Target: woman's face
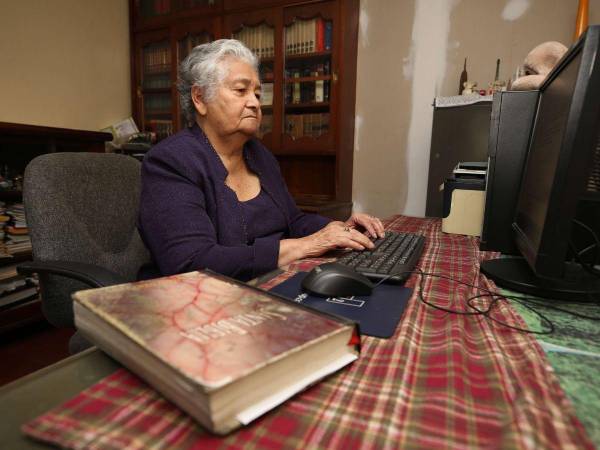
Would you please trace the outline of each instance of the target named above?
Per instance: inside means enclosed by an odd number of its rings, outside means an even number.
[[[197,110],[204,119],[204,123],[220,136],[225,137],[236,134],[242,134],[248,137],[252,137],[258,132],[262,116],[260,105],[260,98],[261,86],[257,75],[252,66],[245,62],[235,59],[222,62],[228,65],[228,74],[216,90],[215,97],[209,102],[200,101],[200,105],[196,104]]]

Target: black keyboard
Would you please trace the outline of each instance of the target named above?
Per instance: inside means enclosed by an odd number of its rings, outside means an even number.
[[[385,238],[379,238],[374,241],[375,249],[360,251],[353,250],[336,261],[350,267],[369,278],[375,280],[379,280],[394,274],[385,281],[402,282],[410,276],[410,272],[414,269],[423,251],[425,239],[422,235],[385,231]]]

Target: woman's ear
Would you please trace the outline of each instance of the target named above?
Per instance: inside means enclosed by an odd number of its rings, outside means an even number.
[[[196,111],[201,116],[205,116],[207,111],[206,104],[203,99],[203,96],[201,88],[197,86],[192,86],[191,91],[191,97],[194,104]]]

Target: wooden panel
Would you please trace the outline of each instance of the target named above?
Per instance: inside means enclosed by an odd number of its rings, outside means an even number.
[[[359,0],[346,0],[340,3],[340,22],[339,33],[347,41],[341,48],[338,74],[339,78],[335,92],[339,94],[339,109],[340,113],[336,122],[339,132],[336,144],[338,160],[336,196],[338,200],[348,201],[352,199],[353,160],[354,148],[355,116],[357,57],[357,49],[359,14]]]
[[[176,22],[192,18],[204,18],[208,16],[221,13],[223,10],[222,0],[214,0],[211,4],[190,0],[166,0],[160,3],[163,13],[153,14],[149,9],[144,7],[146,3],[153,4],[157,4],[151,0],[147,2],[145,0],[130,0],[130,8],[133,26],[132,31],[136,32],[156,29],[165,28]]]
[[[13,175],[22,174],[28,162],[38,155],[46,153],[72,151],[105,152],[104,142],[112,140],[112,135],[109,133],[30,125],[0,122],[0,169],[5,172],[8,168]]]
[[[94,143],[101,143],[112,140],[112,136],[110,133],[91,131],[61,128],[2,122],[0,122],[0,140],[4,141],[10,137],[14,137],[32,142],[36,142],[53,140],[63,142]]]
[[[297,0],[224,0],[224,9],[228,11],[249,9],[260,8],[287,5],[296,4],[300,1]]]
[[[335,199],[335,181],[336,161],[335,157],[313,156],[277,156],[290,193],[295,197],[310,195],[318,196],[324,199]]]
[[[446,178],[450,177],[454,168],[458,162],[487,160],[491,110],[492,102],[444,108],[434,108],[428,179],[428,185],[426,207],[426,217],[443,217],[443,195],[439,188]]]

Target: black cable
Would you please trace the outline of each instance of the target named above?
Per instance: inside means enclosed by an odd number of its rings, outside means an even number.
[[[594,264],[599,264],[600,262],[600,238],[593,229],[584,223],[576,219],[572,219],[572,222],[585,230],[592,236],[592,238],[595,242],[596,252],[596,256]],[[581,254],[578,255],[581,256]]]
[[[527,333],[544,335],[553,333],[555,327],[551,320],[535,309],[531,305],[542,307],[571,315],[575,317],[588,320],[599,321],[600,316],[591,316],[555,306],[536,298],[524,296],[506,295],[495,292],[483,287],[474,285],[445,275],[433,273],[428,273],[419,268],[415,268],[415,270],[392,273],[377,282],[375,288],[393,276],[408,274],[417,274],[422,275],[419,284],[419,298],[421,302],[428,306],[451,314],[468,315],[480,315],[508,328]],[[424,287],[424,281],[426,276],[441,278],[485,292],[470,297],[466,299],[467,306],[475,311],[455,310],[437,305],[427,300],[423,297]],[[490,314],[495,306],[500,300],[512,300],[518,303],[535,314],[547,325],[548,329],[540,331],[524,329],[510,325],[497,319]],[[474,299],[488,297],[492,299],[486,309],[482,309],[474,305]],[[591,303],[587,302],[584,304],[588,305]]]
[[[553,323],[545,316],[538,311],[527,305],[522,302],[520,297],[505,295],[495,292],[483,287],[474,285],[451,277],[439,274],[425,272],[419,268],[415,268],[415,270],[392,273],[380,280],[375,286],[376,287],[388,279],[393,276],[400,275],[417,273],[421,275],[419,287],[418,297],[422,303],[439,310],[453,314],[466,315],[480,315],[510,329],[526,333],[544,335],[553,333],[554,329]],[[482,294],[477,294],[466,299],[467,306],[475,311],[456,310],[440,306],[428,301],[423,297],[424,287],[424,281],[426,276],[444,279],[485,292]],[[516,301],[535,314],[547,325],[549,329],[540,331],[536,330],[525,329],[508,324],[492,316],[491,313],[496,304],[502,299],[506,300],[511,299]],[[491,297],[492,300],[487,308],[482,310],[472,304],[476,298]]]
[[[570,239],[568,243],[571,251],[573,252],[575,260],[579,263],[584,270],[589,273],[593,276],[599,278],[600,278],[600,271],[594,268],[593,266],[586,262],[581,259],[580,254],[575,248],[574,245]]]

